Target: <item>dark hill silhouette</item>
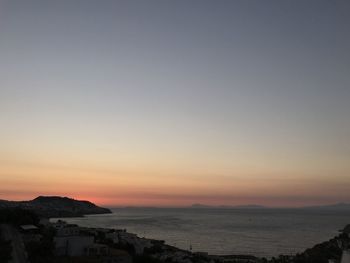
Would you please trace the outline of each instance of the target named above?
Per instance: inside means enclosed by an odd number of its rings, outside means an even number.
[[[100,207],[88,201],[84,201],[72,199],[73,198],[54,196],[41,196],[29,201],[14,201],[0,200],[0,208],[19,208],[31,210],[41,216],[46,217],[77,217],[82,216],[88,214],[98,214],[111,213],[110,209]]]

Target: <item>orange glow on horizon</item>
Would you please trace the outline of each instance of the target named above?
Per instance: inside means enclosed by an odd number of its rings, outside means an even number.
[[[257,172],[255,168],[243,167],[232,168],[232,172],[224,171],[220,174],[198,169],[179,169],[174,171],[173,167],[165,168],[138,167],[137,169],[131,169],[127,166],[116,167],[112,166],[102,169],[102,165],[87,163],[71,163],[67,165],[53,164],[45,162],[41,164],[20,161],[0,161],[0,199],[17,200],[29,200],[41,195],[50,195],[65,196],[81,200],[87,200],[102,206],[187,206],[197,203],[212,205],[243,205],[254,204],[270,206],[298,206],[347,201],[347,178],[346,174],[339,173],[336,180],[327,176],[297,173],[287,170],[283,172],[267,169]]]

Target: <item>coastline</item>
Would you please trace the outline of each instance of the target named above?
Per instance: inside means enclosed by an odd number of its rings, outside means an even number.
[[[134,209],[121,209],[113,210],[114,214],[108,215],[92,215],[85,218],[69,218],[63,219],[70,223],[86,227],[119,228],[125,229],[142,237],[160,240],[165,240],[167,244],[186,250],[192,247],[192,251],[203,251],[215,255],[222,255],[239,254],[270,258],[282,254],[289,255],[300,253],[316,244],[330,239],[335,236],[342,227],[348,223],[349,213],[336,215],[332,213],[307,212],[291,210],[250,210],[174,209],[154,209],[150,208]]]
[[[172,262],[183,263],[200,262],[204,263],[206,262],[210,263],[217,262],[245,262],[249,263],[258,262],[267,262],[266,260],[252,255],[212,255],[206,252],[194,252],[176,247],[168,244],[163,240],[152,239],[143,237],[140,237],[136,234],[128,232],[126,229],[101,228],[89,227],[84,227],[73,224],[68,224],[60,219],[50,218],[50,221],[58,221],[49,223],[57,229],[65,229],[69,232],[72,231],[82,233],[85,235],[90,235],[95,237],[99,237],[98,242],[99,245],[106,245],[111,249],[119,249],[127,251],[132,257],[149,257],[161,262]]]
[[[132,253],[139,256],[145,256],[153,258],[162,262],[176,262],[180,263],[201,262],[247,262],[251,263],[272,262],[276,263],[289,262],[304,262],[299,259],[309,258],[307,262],[316,262],[321,263],[324,258],[335,260],[334,262],[340,262],[343,248],[348,247],[350,243],[350,238],[349,233],[343,233],[327,241],[317,244],[312,247],[307,249],[301,253],[297,253],[292,255],[277,255],[273,257],[259,257],[253,254],[239,254],[217,255],[210,254],[206,252],[194,252],[166,244],[164,240],[152,239],[138,236],[137,234],[131,233],[124,229],[103,228],[87,227],[83,227],[75,225],[70,225],[79,227],[82,231],[99,236],[104,236],[107,238],[101,243],[109,244],[113,246],[117,244],[122,245],[121,247],[117,246],[119,248],[123,248],[128,247],[130,253],[130,248],[134,249]],[[341,243],[343,247],[339,248],[339,243]],[[313,261],[310,258],[317,258]]]
[[[281,255],[270,258],[259,257],[253,254],[241,254],[217,255],[206,252],[195,252],[167,244],[164,240],[145,238],[123,229],[81,226],[53,218],[49,219],[41,218],[27,210],[9,210],[4,210],[2,221],[2,229],[11,229],[12,235],[3,235],[4,241],[14,244],[25,244],[22,248],[12,245],[13,251],[21,251],[24,256],[28,255],[28,261],[33,262],[52,262],[56,263],[77,262],[90,262],[103,263],[107,262],[142,263],[146,262],[159,263],[234,263],[238,262],[245,263],[300,263],[304,262],[313,263],[326,263],[330,262],[341,263],[342,253],[349,253],[350,243],[350,225],[346,226],[339,235],[327,241],[315,245],[298,254],[292,255]]]

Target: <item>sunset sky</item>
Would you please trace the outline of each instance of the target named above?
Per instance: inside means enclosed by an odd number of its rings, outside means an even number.
[[[295,206],[350,202],[350,1],[310,0],[265,0],[220,0],[78,1],[30,1],[0,1],[0,199],[21,200],[32,199],[39,195],[58,195],[90,200],[100,205],[181,206],[199,203],[216,205],[259,204],[273,206]]]

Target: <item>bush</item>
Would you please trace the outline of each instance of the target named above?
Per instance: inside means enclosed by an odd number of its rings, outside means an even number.
[[[34,212],[27,210],[19,208],[6,208],[4,209],[0,209],[0,223],[6,223],[14,225],[17,225],[34,224],[34,225],[39,223],[39,217]]]
[[[12,255],[11,257],[12,252],[12,248],[11,241],[6,241],[0,240],[0,263],[5,263],[9,262],[10,259],[11,261]]]

